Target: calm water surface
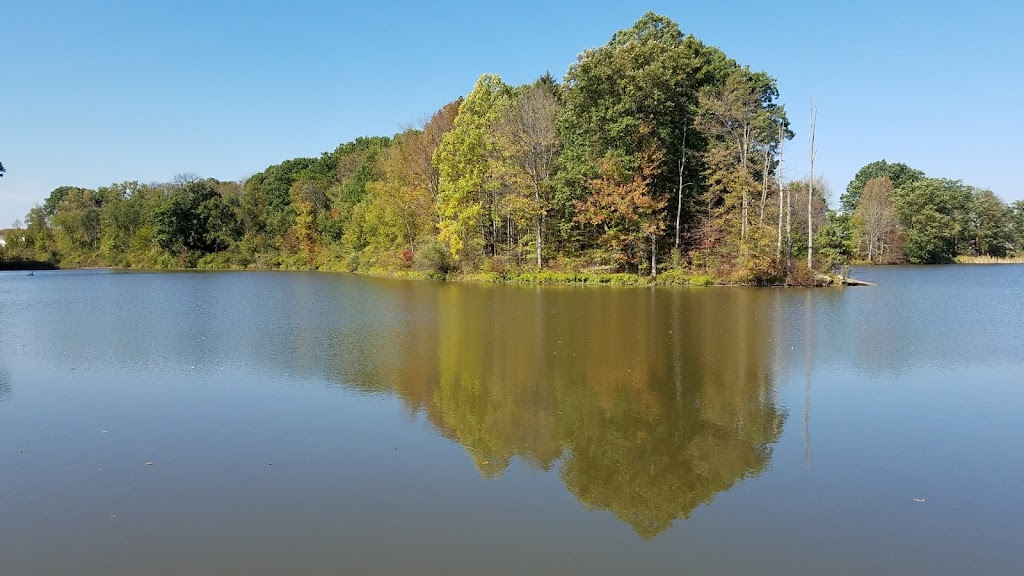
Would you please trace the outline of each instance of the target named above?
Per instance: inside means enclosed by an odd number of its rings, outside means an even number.
[[[242,575],[315,574],[1024,574],[1024,266],[859,269],[858,276],[882,286],[846,289],[653,289],[503,287],[388,281],[332,274],[48,272],[0,274],[0,573],[9,576],[144,574]]]

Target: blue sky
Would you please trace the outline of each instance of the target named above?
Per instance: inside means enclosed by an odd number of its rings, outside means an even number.
[[[286,2],[66,2],[9,0],[0,4],[0,159],[9,171],[0,181],[0,228],[9,224],[59,185],[99,186],[122,180],[165,181],[184,171],[231,181],[292,157],[317,155],[359,135],[392,134],[469,90],[480,73],[498,73],[509,83],[525,83],[549,70],[560,78],[582,49],[603,45],[617,29],[628,27],[648,9],[669,16],[689,32],[741,62],[775,75],[798,137],[788,145],[787,178],[805,176],[808,103],[812,93],[818,106],[818,159],[815,170],[829,179],[837,197],[860,166],[874,160],[903,161],[934,176],[958,178],[993,190],[1008,201],[1024,198],[1018,163],[1024,89],[1019,38],[1024,9],[1019,2],[870,1],[850,2],[636,2],[603,0],[572,2],[522,0],[500,3],[375,1],[358,4],[305,0]]]

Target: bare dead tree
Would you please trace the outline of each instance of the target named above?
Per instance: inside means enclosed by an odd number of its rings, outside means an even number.
[[[767,198],[769,178],[769,173],[770,147],[765,145],[764,156],[764,160],[762,174],[762,192],[760,205],[759,224],[763,224],[765,209]]]
[[[881,176],[868,181],[864,188],[860,200],[857,205],[856,214],[863,225],[864,235],[862,241],[866,243],[866,249],[868,262],[880,261],[887,248],[887,242],[895,233],[899,225],[895,208],[893,202],[893,184],[887,176]]]
[[[792,185],[786,187],[786,211],[787,257],[787,271],[792,271],[792,263],[793,251],[792,247],[793,243],[792,238]]]
[[[779,164],[777,169],[778,183],[778,228],[777,251],[777,259],[781,258],[783,231],[783,197],[784,193],[783,182],[783,165],[784,143],[784,129],[781,125],[779,128],[779,143],[780,147],[779,158]]]
[[[686,142],[687,129],[684,125],[682,141],[682,151],[679,162],[678,169],[678,188],[677,207],[675,227],[675,248],[677,251],[680,247],[682,198],[684,184],[684,173],[686,154],[687,153]]]
[[[543,193],[553,175],[559,148],[556,120],[561,106],[550,87],[540,84],[529,87],[516,102],[502,123],[503,131],[508,140],[512,159],[516,166],[526,174],[532,192],[535,212],[536,262],[538,269],[542,266],[543,231],[545,216],[545,205]]]
[[[809,157],[810,177],[808,183],[807,219],[808,231],[808,252],[807,261],[808,269],[813,269],[813,212],[812,208],[813,204],[814,184],[814,165],[816,154],[815,140],[816,124],[816,116],[817,110],[812,97],[810,109],[809,142],[809,147],[808,151]]]
[[[657,264],[656,260],[657,250],[657,236],[653,234],[650,236],[651,240],[651,267],[650,274],[652,278],[657,276]]]
[[[184,188],[189,185],[202,181],[204,179],[196,173],[181,173],[174,176],[173,183],[177,188]]]

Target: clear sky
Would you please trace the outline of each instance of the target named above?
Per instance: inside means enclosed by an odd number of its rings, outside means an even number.
[[[1008,201],[1024,198],[1018,141],[1024,127],[1021,28],[1024,23],[1024,2],[890,0],[846,2],[667,2],[518,0],[507,2],[344,2],[304,0],[281,2],[151,1],[62,2],[3,0],[0,7],[0,160],[9,171],[0,181],[0,227],[5,227],[59,185],[100,186],[123,180],[166,181],[185,171],[232,181],[294,156],[315,156],[359,135],[390,135],[468,91],[481,73],[494,72],[510,83],[526,83],[549,70],[560,78],[582,49],[603,45],[617,29],[628,27],[648,9],[673,18],[684,31],[724,50],[730,57],[776,76],[797,137],[787,148],[787,178],[805,176],[808,105],[812,92],[818,107],[818,172],[829,179],[837,197],[860,166],[876,159],[905,162],[931,175],[961,179],[991,189]]]

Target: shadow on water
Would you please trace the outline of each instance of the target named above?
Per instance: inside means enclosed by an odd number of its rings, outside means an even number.
[[[0,271],[25,271],[48,270],[57,270],[56,266],[49,262],[30,260],[6,260],[0,259]]]
[[[381,323],[375,332],[341,333],[339,346],[346,351],[341,379],[359,388],[397,393],[413,411],[422,411],[440,432],[463,445],[483,477],[500,477],[515,456],[545,470],[557,468],[566,487],[586,508],[609,511],[645,538],[652,538],[738,482],[766,470],[785,418],[775,398],[769,341],[770,323],[751,314],[753,291],[736,290],[709,300],[697,291],[616,291],[612,290],[489,288],[455,286],[438,289],[426,321],[422,293],[410,292],[391,322]]]

